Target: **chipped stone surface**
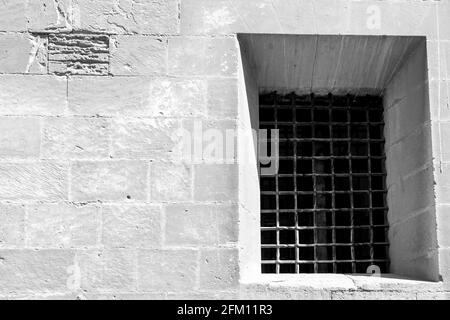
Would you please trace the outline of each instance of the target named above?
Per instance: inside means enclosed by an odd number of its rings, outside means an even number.
[[[46,37],[38,35],[12,34],[8,34],[0,36],[0,73],[30,73],[43,74],[47,73],[47,41]]]
[[[26,15],[28,23],[28,29],[34,31],[53,31],[62,32],[71,31],[73,22],[72,7],[72,0],[39,0],[37,1],[25,1],[26,7]]]
[[[160,246],[162,237],[161,226],[161,210],[159,206],[151,205],[109,205],[102,208],[103,221],[102,244],[107,247],[112,248],[126,247],[133,248],[154,248]]]
[[[32,31],[36,32],[49,31],[68,31],[72,29],[72,8],[71,6],[72,0],[35,0],[31,1],[27,0],[5,0],[0,2],[0,31]]]
[[[238,82],[234,79],[209,79],[207,86],[207,102],[208,116],[209,118],[224,119],[230,118],[234,119],[237,118],[238,112]]]
[[[110,125],[108,119],[94,118],[81,118],[66,117],[62,118],[48,118],[43,121],[42,146],[42,150],[41,154],[44,159],[82,159],[107,158],[109,154],[109,139]]]
[[[87,34],[50,34],[48,40],[49,72],[61,75],[69,74],[78,75],[107,75],[109,71],[109,37],[104,35],[88,35]]]
[[[67,200],[68,196],[68,166],[60,163],[38,162],[32,163],[0,163],[0,200]]]
[[[29,247],[52,248],[75,248],[95,246],[97,243],[97,234],[100,222],[99,209],[94,206],[76,206],[64,203],[56,204],[44,204],[34,205],[27,207],[27,244]]]
[[[101,1],[89,0],[73,0],[73,12],[75,27],[78,30],[84,30],[88,31],[124,34],[132,34],[136,33],[145,34],[176,34],[179,28],[178,13],[178,0],[124,0],[120,1],[114,0],[105,0]]]
[[[142,161],[77,161],[71,166],[72,182],[71,187],[73,200],[78,201],[109,201],[146,200],[147,196],[147,179],[148,171],[147,164]]]
[[[114,75],[158,75],[167,73],[167,39],[156,37],[119,35],[111,38],[110,46],[111,50],[110,72]]]

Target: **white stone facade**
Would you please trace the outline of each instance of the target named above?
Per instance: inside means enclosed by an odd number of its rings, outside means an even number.
[[[450,150],[450,13],[449,0],[128,0],[6,0],[0,2],[0,299],[234,299],[450,299]],[[179,130],[192,128],[199,119],[205,128],[228,129],[245,128],[249,121],[242,113],[243,96],[251,98],[243,83],[243,64],[238,37],[240,33],[310,35],[380,35],[425,37],[427,76],[420,81],[427,84],[427,103],[411,106],[419,108],[428,106],[429,118],[419,122],[430,132],[409,130],[402,141],[400,132],[392,132],[396,140],[388,154],[396,172],[393,182],[403,181],[400,188],[414,188],[412,192],[394,188],[390,195],[403,208],[411,203],[412,216],[395,224],[408,224],[420,245],[427,241],[427,229],[416,230],[413,223],[428,227],[437,240],[421,247],[419,258],[435,256],[436,280],[428,281],[413,276],[408,279],[392,276],[386,278],[336,275],[247,276],[259,266],[258,256],[247,249],[259,247],[258,228],[251,230],[249,198],[259,196],[244,165],[234,163],[212,163],[205,159],[192,163],[180,163]],[[395,113],[390,130],[416,125],[413,111],[402,105],[389,111]],[[414,74],[407,66],[394,81],[415,78]],[[410,199],[395,192],[418,195]],[[400,242],[398,251],[411,249]],[[387,102],[394,104],[396,97],[388,95]],[[431,197],[421,196],[424,191],[431,192]]]

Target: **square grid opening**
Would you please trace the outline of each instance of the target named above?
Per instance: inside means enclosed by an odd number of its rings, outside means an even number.
[[[270,129],[278,129],[279,168],[275,175],[260,175],[261,205],[262,273],[365,273],[369,265],[377,265],[383,274],[389,270],[387,209],[386,201],[383,105],[381,96],[370,96],[298,95],[294,94],[282,95],[273,93],[260,95],[260,129],[268,129],[268,148],[270,153]]]

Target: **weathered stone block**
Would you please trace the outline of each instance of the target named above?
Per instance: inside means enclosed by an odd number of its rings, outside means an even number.
[[[0,75],[0,114],[5,115],[60,115],[64,113],[66,108],[67,82],[66,78],[50,76],[5,75]]]
[[[174,117],[178,118],[185,117],[202,117],[206,115],[206,80],[194,79],[156,78],[150,80],[147,85],[148,95],[147,99],[148,107],[147,115],[154,117]]]
[[[26,7],[26,12],[23,12],[28,22],[28,29],[34,31],[41,31],[45,32],[52,31],[60,32],[72,30],[73,19],[72,10],[72,0],[40,0],[36,1],[25,1]]]
[[[26,17],[24,13],[26,10],[26,0],[7,0],[0,3],[0,31],[25,31],[27,28],[27,21]]]
[[[234,164],[237,160],[237,154],[238,140],[237,142],[238,131],[237,121],[233,120],[215,120],[193,119],[186,119],[182,121],[183,135],[183,139],[179,149],[182,151],[183,160],[197,164],[201,163],[206,164]]]
[[[211,79],[208,81],[207,100],[208,116],[212,118],[220,119],[229,118],[236,119],[238,112],[238,98],[237,79]]]
[[[161,290],[167,292],[184,290],[196,288],[197,280],[198,258],[198,253],[196,250],[182,249],[178,250],[139,250],[138,255],[138,283],[139,291],[156,291]]]
[[[150,180],[151,188],[150,199],[153,201],[187,201],[192,199],[192,173],[191,166],[183,163],[161,162],[153,162],[150,166]]]
[[[67,200],[68,196],[68,168],[66,164],[55,163],[40,162],[36,163],[0,163],[0,199],[3,200]]]
[[[175,75],[179,75],[228,76],[235,76],[237,72],[238,59],[236,39],[227,37],[221,38],[178,37],[169,39],[169,73]]]
[[[24,245],[25,234],[24,233],[24,228],[25,210],[23,206],[19,205],[8,205],[0,204],[0,247],[19,247]]]
[[[49,72],[61,75],[107,75],[109,72],[109,37],[105,35],[77,34],[50,34],[48,41]]]
[[[80,159],[107,158],[109,155],[109,143],[110,125],[109,120],[98,118],[86,118],[73,117],[69,118],[46,118],[43,122],[42,153],[42,157],[48,159]]]
[[[167,74],[167,39],[154,37],[137,36],[119,35],[111,38],[110,47],[111,52],[110,61],[110,73],[114,75],[152,75]]]
[[[179,204],[175,205],[167,205],[165,209],[165,219],[166,223],[165,232],[165,244],[178,246],[183,245],[216,245],[237,242],[238,238],[238,210],[237,206],[227,205],[202,205]]]
[[[69,80],[69,104],[71,113],[79,115],[129,116],[172,117],[180,117],[201,116],[206,113],[206,106],[205,97],[206,85],[204,80],[171,79],[163,78],[119,77],[106,77],[102,78],[92,77],[76,77]]]
[[[94,250],[78,251],[76,259],[81,275],[80,284],[81,288],[87,292],[115,292],[120,291],[124,292],[131,291],[135,291],[136,287],[136,252],[130,250],[123,249],[119,250]]]
[[[98,207],[92,206],[82,206],[80,207],[63,203],[56,204],[40,204],[27,207],[27,245],[31,247],[56,248],[74,248],[94,246],[97,244],[97,236],[100,223],[100,216]]]
[[[198,201],[236,201],[238,192],[238,168],[236,164],[199,164],[194,166],[194,199]]]
[[[134,161],[95,161],[97,162],[85,161],[74,162],[71,169],[72,179],[71,187],[72,193],[72,197],[74,201],[95,201],[99,200],[106,201],[125,201],[128,199],[142,201],[147,199],[147,180],[148,170],[146,162]]]
[[[107,247],[126,247],[149,248],[159,247],[161,244],[162,233],[161,226],[161,210],[159,206],[147,205],[112,205],[102,207],[103,222],[102,243]]]
[[[46,37],[37,35],[15,34],[2,34],[0,37],[0,73],[30,73],[43,74],[47,73],[47,41]]]
[[[179,204],[175,205],[168,205],[165,209],[165,219],[166,223],[165,234],[165,244],[178,246],[181,245],[216,245],[237,242],[238,234],[238,211],[237,206],[223,205],[200,205]]]
[[[0,158],[17,158],[21,159],[28,158],[38,158],[40,153],[40,148],[41,138],[40,133],[41,127],[39,118],[28,118],[2,117],[0,120]]]
[[[68,268],[74,264],[74,252],[69,250],[42,250],[38,251],[32,250],[0,250],[0,274],[1,282],[0,291],[1,293],[54,292],[60,292],[69,291],[67,287],[67,282],[69,277]]]
[[[353,34],[358,33],[380,35],[388,34],[393,35],[426,35],[428,39],[436,38],[437,34],[436,21],[436,7],[434,1],[410,1],[406,2],[390,1],[376,2],[369,0],[360,1],[332,0],[321,0],[314,6],[328,9],[327,17],[323,16],[322,10],[318,10],[319,15],[316,17],[316,21],[328,21],[318,25],[318,29],[319,33],[330,33],[331,31],[339,29]]]
[[[239,280],[238,249],[229,248],[231,249],[206,249],[201,251],[200,264],[200,289],[219,289],[223,290],[229,288],[237,287]]]
[[[91,116],[96,115],[104,116],[121,115],[127,115],[132,116],[145,114],[145,106],[142,102],[147,95],[142,84],[142,79],[129,77],[74,77],[69,79],[68,88],[69,86],[69,94],[68,98],[70,113],[78,115],[87,115]]]
[[[133,159],[151,159],[170,158],[177,148],[180,139],[180,133],[176,133],[180,126],[178,121],[170,119],[136,119],[130,120],[122,119],[118,119],[113,122],[112,129],[112,153],[114,157]]]
[[[136,1],[128,0],[118,2],[114,0],[95,1],[93,0],[73,0],[74,21],[76,29],[99,32],[126,34],[132,34],[136,33],[143,34],[173,34],[177,33],[179,28],[178,17],[178,1],[174,0],[150,0],[152,1],[140,0]]]

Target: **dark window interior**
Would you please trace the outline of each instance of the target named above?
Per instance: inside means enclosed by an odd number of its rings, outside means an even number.
[[[382,273],[389,272],[386,199],[383,108],[381,96],[370,96],[298,95],[294,94],[282,95],[273,93],[260,95],[260,129],[279,129],[279,171],[274,175],[260,175],[261,206],[262,273],[365,273],[369,265],[378,265]]]

